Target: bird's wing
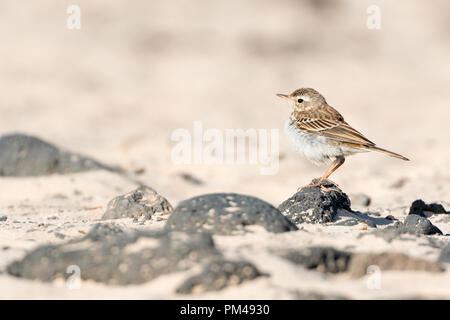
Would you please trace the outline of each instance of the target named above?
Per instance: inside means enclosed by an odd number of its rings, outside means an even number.
[[[339,113],[333,114],[318,114],[303,112],[299,112],[296,116],[295,124],[299,129],[304,130],[310,133],[320,135],[333,140],[363,146],[374,146],[374,143],[366,138],[359,132],[353,128],[343,120]]]

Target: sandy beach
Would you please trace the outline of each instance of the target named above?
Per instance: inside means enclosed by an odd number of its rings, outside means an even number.
[[[81,29],[67,28],[69,2],[44,1],[37,3],[0,1],[0,35],[3,41],[0,63],[0,135],[22,134],[38,138],[56,148],[93,159],[106,167],[39,174],[40,157],[19,168],[10,166],[6,139],[0,162],[0,299],[450,299],[450,147],[450,105],[450,4],[445,1],[378,1],[381,17],[381,29],[368,29],[366,22],[371,1],[213,1],[76,1],[81,11]],[[64,251],[71,245],[99,244],[99,252],[117,240],[88,238],[96,224],[117,226],[122,234],[139,234],[142,239],[162,241],[160,246],[141,244],[160,258],[171,262],[172,256],[165,256],[164,243],[178,253],[178,234],[159,237],[174,213],[193,210],[188,199],[211,193],[230,193],[255,197],[273,219],[295,226],[274,232],[264,222],[251,224],[229,234],[213,231],[191,251],[200,256],[205,254],[205,261],[190,256],[179,259],[190,266],[159,273],[152,269],[146,281],[101,281],[81,268],[81,281],[76,288],[68,286],[67,275],[45,281],[33,267],[40,262],[22,260],[41,246],[51,245]],[[288,93],[300,87],[314,87],[326,96],[329,104],[343,113],[345,120],[378,145],[411,158],[409,163],[373,152],[351,156],[331,178],[351,200],[351,210],[337,209],[332,221],[317,223],[294,223],[278,206],[297,192],[297,188],[322,175],[326,167],[313,165],[291,148],[282,130],[291,110],[275,93]],[[173,133],[182,128],[194,135],[196,121],[207,132],[247,129],[276,130],[277,168],[272,174],[261,174],[264,162],[212,164],[204,159],[199,163],[175,163]],[[166,213],[108,219],[103,218],[111,199],[135,191],[141,184],[152,188],[172,206]],[[432,223],[442,233],[398,232],[388,240],[382,230],[407,221],[414,200],[443,205],[444,212],[424,210],[421,223]],[[201,272],[214,260],[247,262],[238,275],[228,274],[226,286],[207,289]],[[317,266],[306,263],[313,256],[307,253],[299,259],[294,253],[309,248],[333,248],[332,255],[349,254],[342,270],[329,271],[328,259]],[[144,257],[130,254],[132,240],[119,238],[120,257],[143,262]],[[198,274],[202,284],[184,294],[179,286]],[[364,254],[375,255],[366,260],[379,267],[374,274],[362,269]],[[23,270],[14,275],[9,266],[21,260]],[[60,159],[48,168],[62,166]],[[161,197],[151,203],[161,205]],[[383,268],[383,262],[396,268]],[[212,270],[207,277],[218,276]]]

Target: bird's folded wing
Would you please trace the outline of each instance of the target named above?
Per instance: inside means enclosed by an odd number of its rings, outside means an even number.
[[[349,143],[364,146],[371,146],[376,145],[361,134],[361,133],[354,129],[343,120],[337,120],[321,118],[301,118],[296,121],[298,128],[314,134],[320,135],[336,141]]]

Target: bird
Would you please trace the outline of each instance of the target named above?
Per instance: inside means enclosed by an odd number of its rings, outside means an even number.
[[[338,185],[329,179],[330,175],[334,172],[344,163],[347,156],[363,152],[374,151],[383,153],[402,160],[409,161],[409,159],[399,154],[379,147],[347,123],[339,112],[328,104],[324,97],[317,90],[310,88],[302,88],[296,90],[289,94],[277,94],[278,97],[287,100],[292,109],[289,119],[285,122],[284,131],[291,145],[299,152],[316,165],[326,164],[330,165],[320,179],[312,182],[308,185],[299,189],[314,187],[319,187],[326,191],[330,190],[322,185],[326,181]]]

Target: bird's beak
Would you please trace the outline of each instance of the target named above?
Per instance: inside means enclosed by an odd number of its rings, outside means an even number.
[[[289,101],[291,100],[289,96],[285,94],[275,94],[279,97],[285,99]]]

